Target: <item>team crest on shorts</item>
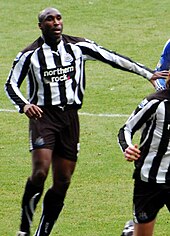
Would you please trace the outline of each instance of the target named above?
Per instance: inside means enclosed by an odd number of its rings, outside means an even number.
[[[138,219],[141,219],[139,220],[144,221],[148,219],[147,213],[143,211],[138,214]]]
[[[43,138],[42,137],[39,137],[35,140],[34,145],[34,146],[39,147],[43,146],[45,143]]]

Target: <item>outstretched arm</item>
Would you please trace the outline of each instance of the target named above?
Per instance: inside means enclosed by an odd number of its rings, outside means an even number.
[[[130,58],[126,56],[117,53],[113,51],[108,50],[98,45],[92,41],[88,40],[89,41],[79,42],[76,45],[80,47],[82,52],[84,55],[84,59],[87,60],[99,60],[110,65],[115,68],[133,73],[137,74],[146,78],[152,83],[155,88],[156,86],[154,79],[155,80],[161,77],[161,78],[165,79],[168,75],[168,71],[160,72],[160,71],[155,72],[152,69],[148,68],[140,63],[136,62]]]

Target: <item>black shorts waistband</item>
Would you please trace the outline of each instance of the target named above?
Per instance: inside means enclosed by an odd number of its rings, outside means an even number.
[[[60,105],[52,105],[48,106],[41,106],[38,107],[43,108],[44,107],[45,109],[54,110],[64,111],[73,110],[77,110],[81,108],[81,106],[77,105],[62,105],[64,106]]]

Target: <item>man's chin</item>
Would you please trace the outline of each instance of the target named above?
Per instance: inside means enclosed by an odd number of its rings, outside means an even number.
[[[50,37],[45,37],[45,41],[53,43],[60,42],[62,37],[62,35],[60,34],[58,35],[54,35]]]

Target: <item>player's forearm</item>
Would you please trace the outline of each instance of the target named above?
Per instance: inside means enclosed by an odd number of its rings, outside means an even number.
[[[8,82],[6,82],[5,86],[5,90],[8,97],[9,97],[11,101],[15,106],[20,113],[23,113],[23,108],[26,104],[30,104],[29,103],[24,97],[20,91],[18,87],[15,86]]]
[[[124,126],[119,130],[118,137],[118,142],[120,147],[123,153],[124,152],[125,152],[126,149],[129,145],[126,139],[125,134],[125,129],[124,131],[125,126]]]

